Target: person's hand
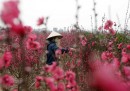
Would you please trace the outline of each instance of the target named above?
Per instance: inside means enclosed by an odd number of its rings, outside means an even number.
[[[70,48],[69,47],[70,51],[76,52],[77,50],[74,48]]]

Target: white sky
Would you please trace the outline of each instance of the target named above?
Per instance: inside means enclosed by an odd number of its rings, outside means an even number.
[[[37,20],[38,18],[43,16],[44,17],[48,16],[50,17],[48,23],[48,27],[49,29],[53,29],[53,27],[62,28],[69,26],[75,23],[76,4],[75,0],[21,0],[20,7],[21,13],[21,17],[25,25],[29,25],[33,27],[34,28],[39,28],[36,26]],[[128,0],[94,0],[97,2],[96,9],[96,10],[98,14],[98,26],[102,25],[101,24],[102,18],[104,15],[105,13],[106,19],[109,19],[109,15],[108,11],[110,10],[108,8],[110,5],[111,9],[111,19],[116,22],[118,21],[117,18],[117,13],[119,18],[121,25],[124,26],[124,24],[126,13],[127,8],[128,4]],[[93,18],[94,19],[93,14],[92,7],[93,9],[93,0],[79,0],[79,5],[81,5],[81,8],[79,14],[79,24],[83,26],[83,27],[87,29],[91,29],[91,15]],[[0,9],[2,5],[2,1],[7,1],[5,0],[0,0]],[[129,8],[129,12],[130,14],[130,10]],[[94,20],[93,20],[93,21],[94,24]],[[129,24],[130,26],[130,21]]]

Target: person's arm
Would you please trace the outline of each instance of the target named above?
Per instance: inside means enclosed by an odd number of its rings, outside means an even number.
[[[62,55],[64,53],[68,53],[69,52],[69,48],[63,48],[61,49]]]
[[[76,49],[72,48],[62,48],[61,50],[63,55],[63,53],[69,53],[67,52],[72,51],[76,52]]]
[[[51,47],[54,52],[58,49],[60,48],[55,44]]]
[[[76,49],[72,48],[67,48],[69,47],[65,48],[61,48],[61,50],[58,46],[57,48],[57,45],[54,45],[52,48],[52,49],[54,52],[58,49],[60,49],[62,54],[64,53],[68,53],[70,51],[76,51]]]

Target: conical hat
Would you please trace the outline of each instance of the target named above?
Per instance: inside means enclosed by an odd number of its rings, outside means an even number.
[[[61,34],[54,31],[53,30],[47,38],[46,37],[47,40],[54,37],[61,37],[62,39],[63,36]]]

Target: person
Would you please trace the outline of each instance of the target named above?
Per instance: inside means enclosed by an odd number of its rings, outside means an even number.
[[[63,39],[63,37],[60,33],[53,31],[52,31],[48,37],[45,39],[48,40],[47,51],[47,57],[46,64],[51,65],[54,63],[52,62],[56,62],[58,65],[58,60],[57,62],[58,58],[56,56],[56,51],[60,50],[61,52],[61,54],[66,53],[67,53],[71,50],[72,51],[76,51],[76,49],[72,48],[60,48],[60,41],[62,37]]]

